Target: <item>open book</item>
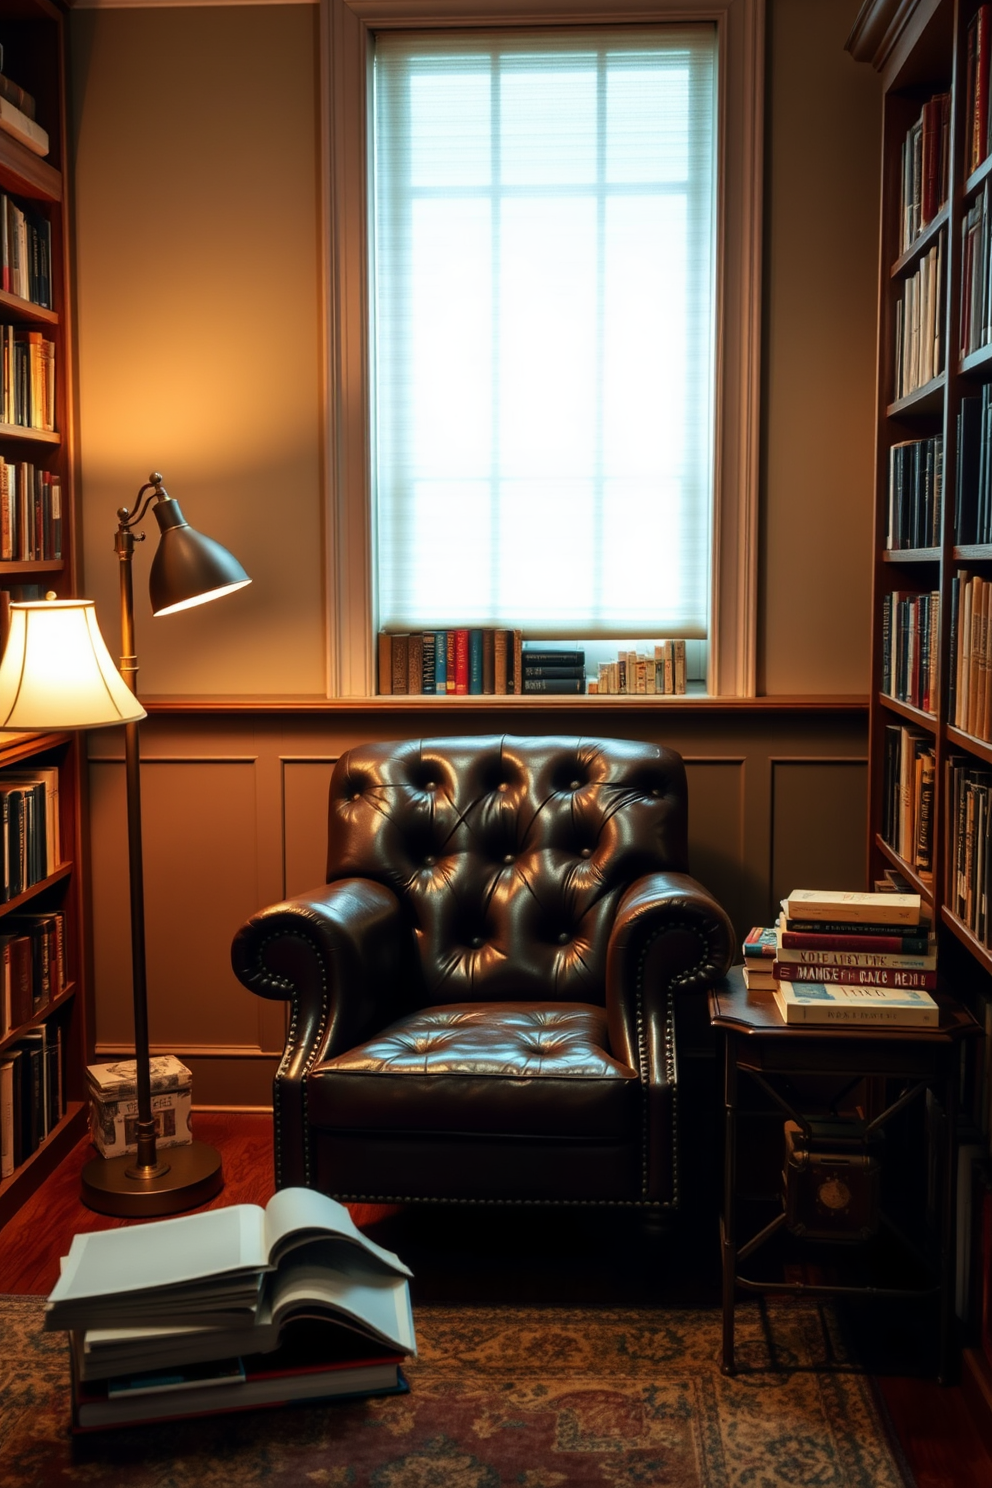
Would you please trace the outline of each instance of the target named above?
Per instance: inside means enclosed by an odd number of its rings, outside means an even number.
[[[265,1208],[244,1205],[127,1228],[75,1236],[46,1308],[45,1328],[76,1331],[81,1378],[98,1380],[126,1372],[273,1351],[287,1322],[300,1318],[322,1318],[402,1355],[416,1352],[406,1265],[358,1231],[344,1205],[309,1189],[295,1188],[279,1191]]]

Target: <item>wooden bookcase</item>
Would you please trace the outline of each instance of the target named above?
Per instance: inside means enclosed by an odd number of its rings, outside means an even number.
[[[65,40],[63,9],[47,0],[0,0],[0,43],[3,47],[3,72],[37,100],[37,121],[49,135],[49,154],[41,158],[8,133],[0,129],[0,191],[49,222],[51,230],[51,309],[0,288],[0,323],[21,330],[40,330],[55,346],[54,433],[0,422],[0,456],[7,462],[27,462],[58,477],[61,490],[62,557],[28,560],[0,559],[0,591],[31,584],[64,597],[76,594],[78,521],[73,451],[73,368],[66,135]],[[86,990],[86,946],[83,928],[82,834],[84,818],[80,743],[76,735],[0,735],[0,784],[7,773],[30,774],[33,768],[58,767],[61,863],[55,872],[9,902],[0,903],[0,936],[8,917],[19,912],[65,912],[68,984],[30,1019],[0,1038],[0,1058],[30,1030],[57,1018],[63,1042],[65,1112],[39,1146],[0,1186],[0,1226],[6,1223],[85,1130],[85,1065],[93,1056]]]
[[[957,656],[961,575],[992,581],[992,543],[963,545],[957,503],[959,423],[963,400],[979,398],[992,379],[992,343],[971,351],[962,344],[962,309],[970,303],[963,256],[967,217],[992,173],[992,158],[973,170],[969,42],[979,0],[866,0],[847,45],[854,58],[874,64],[883,83],[883,133],[870,744],[869,878],[895,868],[930,907],[939,940],[939,966],[943,979],[980,1019],[992,1000],[992,930],[977,935],[958,911],[960,821],[951,770],[955,760],[970,769],[992,771],[992,743],[954,722],[961,677]],[[890,548],[890,468],[895,445],[935,438],[943,440],[943,495],[939,526],[919,548]],[[948,194],[932,221],[906,246],[903,143],[927,100],[948,93]],[[943,269],[937,324],[942,343],[942,360],[923,384],[899,396],[896,369],[899,304],[910,278],[937,244]],[[906,596],[932,594],[937,628],[929,707],[898,700],[886,660],[892,616],[885,599],[895,592]],[[928,872],[921,867],[919,851],[910,852],[893,840],[891,765],[886,761],[898,728],[910,731],[934,760]],[[973,1206],[968,1231],[959,1235],[958,1268],[967,1256],[969,1295],[964,1324],[964,1379],[985,1431],[992,1431],[992,1370],[980,1344],[983,1275],[991,1260],[981,1244],[979,1220]],[[975,1041],[977,1054],[962,1074],[962,1140],[989,1156],[989,1135],[976,1120],[976,1105],[992,1101],[992,1090],[984,1079],[982,1041]],[[987,639],[992,660],[992,622]]]

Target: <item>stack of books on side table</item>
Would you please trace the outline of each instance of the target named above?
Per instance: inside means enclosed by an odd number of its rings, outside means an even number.
[[[922,916],[920,895],[796,890],[784,901],[776,927],[752,929],[744,944],[746,982],[750,991],[769,990],[786,1024],[885,1025],[895,1027],[934,1027],[939,1023],[939,1008],[929,993],[936,987],[936,943],[929,923]]]
[[[417,1351],[405,1265],[358,1231],[344,1205],[309,1189],[290,1188],[278,1192],[265,1208],[241,1205],[143,1225],[75,1236],[46,1309],[45,1328],[69,1332],[73,1430],[84,1431],[312,1400],[404,1392],[407,1387],[399,1365]]]

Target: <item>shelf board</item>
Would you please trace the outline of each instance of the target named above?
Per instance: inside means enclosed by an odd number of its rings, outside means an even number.
[[[68,877],[73,872],[73,865],[70,861],[59,866],[54,873],[25,889],[22,893],[0,905],[0,919],[22,907],[27,903],[37,897],[47,889]]]
[[[992,952],[980,942],[974,934],[947,905],[942,905],[940,913],[942,921],[980,964],[986,972],[992,973]]]
[[[965,181],[964,192],[965,197],[972,195],[989,177],[992,172],[992,154],[989,154],[978,166]]]
[[[977,544],[956,545],[952,550],[952,557],[955,561],[970,562],[992,560],[992,544]]]
[[[60,445],[62,441],[60,433],[0,422],[0,440],[15,440],[32,443],[41,443],[53,445]]]
[[[978,374],[992,374],[992,344],[988,344],[977,349],[961,359],[959,366],[960,373],[965,375]]]
[[[21,320],[27,320],[41,324],[55,326],[59,324],[58,313],[8,292],[0,289],[0,313]]]
[[[83,1101],[69,1101],[65,1114],[54,1129],[35,1151],[17,1168],[12,1176],[0,1183],[0,1228],[8,1221],[48,1175],[55,1169],[85,1132],[88,1112]]]
[[[9,1047],[33,1028],[37,1028],[61,1008],[71,1002],[76,992],[76,984],[70,981],[63,990],[46,1004],[44,1008],[40,1009],[28,1020],[11,1031],[0,1040],[0,1053]]]
[[[923,548],[891,549],[882,550],[881,557],[883,562],[903,564],[936,563],[940,561],[941,551],[940,547],[927,547]]]
[[[0,129],[0,184],[15,194],[54,203],[61,203],[63,194],[62,174],[42,157],[37,155],[5,131]]]
[[[926,731],[936,734],[937,730],[937,720],[935,716],[911,705],[898,700],[883,692],[879,692],[878,699],[880,705],[917,724]]]
[[[876,834],[875,845],[892,866],[898,869],[912,886],[912,891],[916,892],[929,903],[933,903],[933,887],[932,880],[922,878],[917,870],[911,866],[882,838],[881,834]]]
[[[954,746],[965,750],[987,763],[992,764],[992,742],[981,740],[952,725],[947,724],[944,730],[945,737],[948,743]]]
[[[64,733],[12,732],[8,733],[0,732],[0,766],[5,767],[26,758],[33,758],[52,749],[68,744],[71,736]]]
[[[63,572],[66,563],[62,558],[47,560],[0,560],[0,575],[7,575],[11,576],[44,573],[54,573]]]
[[[929,248],[948,219],[950,210],[946,201],[936,215],[918,235],[913,242],[900,256],[891,267],[890,277],[897,278],[902,274]]]
[[[939,413],[942,408],[946,377],[943,372],[919,388],[888,405],[886,409],[886,417],[893,418],[921,417]]]

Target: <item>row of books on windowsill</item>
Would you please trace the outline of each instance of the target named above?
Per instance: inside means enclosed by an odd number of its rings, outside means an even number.
[[[923,917],[920,895],[891,892],[857,893],[797,890],[784,900],[776,926],[752,928],[743,944],[745,981],[750,993],[769,993],[785,1023],[801,1025],[932,1027],[939,1023],[939,1008],[930,993],[936,986],[936,944],[929,921]]]
[[[529,693],[580,694],[586,691],[585,651],[524,647],[522,631],[502,628],[470,627],[410,633],[378,633],[378,690],[380,695],[521,695]]]
[[[602,695],[684,695],[686,691],[687,672],[686,663],[686,643],[684,639],[664,640],[655,645],[651,656],[634,651],[620,651],[616,662],[600,663],[597,682],[590,685],[590,690]]]
[[[407,1388],[400,1365],[417,1352],[406,1265],[358,1231],[344,1205],[308,1188],[281,1189],[266,1206],[240,1205],[128,1228],[76,1235],[46,1308],[45,1328],[69,1333],[74,1431],[83,1431],[216,1414],[294,1402],[403,1392]]]

